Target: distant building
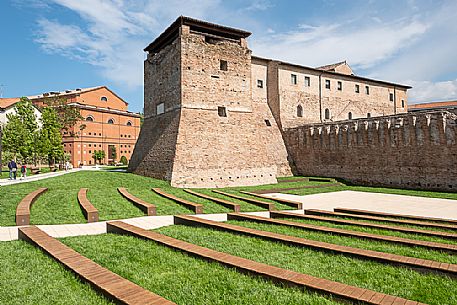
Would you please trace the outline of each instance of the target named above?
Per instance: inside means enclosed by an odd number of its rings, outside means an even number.
[[[457,108],[457,100],[453,100],[455,101],[445,101],[435,102],[423,103],[411,105],[408,108],[408,112],[413,112],[431,110],[439,110],[453,108]]]
[[[8,121],[7,116],[9,114],[14,114],[16,113],[15,108],[16,104],[20,101],[20,98],[0,98],[0,126],[2,126],[6,125]],[[39,111],[38,107],[33,107],[35,108],[34,110],[38,125],[41,125],[40,120],[41,116],[41,112]]]
[[[77,123],[74,127],[67,131],[62,131],[63,138],[64,152],[70,154],[70,161],[74,166],[94,164],[93,153],[97,150],[101,150],[105,151],[105,157],[102,163],[106,164],[118,162],[123,155],[130,161],[140,129],[140,115],[127,111],[128,103],[105,86],[98,87],[51,92],[27,97],[37,106],[44,106],[46,99],[64,98],[68,104],[79,109],[80,113],[84,120]],[[80,129],[82,125],[86,128]]]

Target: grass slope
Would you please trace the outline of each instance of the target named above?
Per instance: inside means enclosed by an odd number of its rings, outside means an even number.
[[[150,241],[141,240],[133,237],[108,234],[103,235],[65,238],[61,241],[105,267],[147,289],[179,304],[225,304],[229,305],[242,304],[298,304],[321,305],[339,304],[330,299],[313,293],[302,292],[299,288],[281,287],[260,278],[241,274],[232,269],[228,269],[216,263],[210,263],[167,248]]]
[[[18,305],[28,304],[32,305],[39,304],[73,304],[77,305],[82,304],[112,304],[106,299],[97,293],[87,284],[81,283],[71,272],[66,270],[62,266],[33,246],[22,241],[16,241],[12,242],[0,242],[0,304]]]
[[[409,269],[390,266],[374,262],[360,260],[339,255],[329,254],[308,249],[289,246],[282,244],[244,236],[198,227],[187,227],[176,225],[157,229],[161,233],[202,246],[236,255],[264,263],[344,283],[430,304],[445,304],[450,305],[457,304],[457,287],[454,280],[448,277],[432,274],[425,275]]]

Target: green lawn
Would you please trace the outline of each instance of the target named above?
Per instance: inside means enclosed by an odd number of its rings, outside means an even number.
[[[13,185],[0,188],[0,226],[15,225],[15,208],[22,198],[39,187],[46,187],[50,190],[40,197],[33,206],[31,212],[31,224],[40,224],[84,223],[85,220],[77,202],[77,194],[80,188],[88,188],[88,198],[99,211],[100,220],[120,219],[143,216],[143,212],[123,198],[117,191],[117,187],[125,187],[134,195],[157,206],[158,215],[192,214],[192,211],[151,191],[151,187],[158,187],[177,196],[203,205],[205,213],[223,213],[230,212],[230,210],[211,201],[188,194],[181,189],[171,187],[169,182],[122,172],[96,171],[81,171],[43,180]],[[457,193],[449,193],[427,192],[379,188],[354,187],[341,185],[321,188],[308,188],[285,192],[301,195],[346,190],[352,190],[392,193],[410,195],[457,199]],[[276,184],[248,187],[225,188],[224,191],[247,197],[252,196],[239,193],[240,190],[251,191],[265,189],[292,188],[307,186],[315,186],[328,184],[333,182],[313,181],[284,182],[285,179],[279,179],[280,183]],[[265,209],[249,203],[214,193],[209,189],[197,189],[196,191],[215,197],[225,199],[240,204],[242,211],[264,211]],[[292,209],[288,206],[266,199],[259,200],[274,203],[278,210]]]
[[[242,236],[226,232],[217,231],[206,228],[175,225],[158,229],[160,233],[206,247],[272,265],[364,288],[434,305],[448,305],[457,304],[457,287],[454,280],[448,277],[434,274],[423,274],[410,269],[384,265],[379,263],[352,258],[341,255],[330,254],[263,240],[258,238]]]
[[[162,246],[150,241],[141,240],[133,237],[108,234],[103,235],[75,237],[62,239],[64,243],[103,266],[151,291],[179,304],[197,305],[204,304],[243,304],[247,305],[256,304],[299,304],[320,305],[339,304],[330,298],[321,296],[314,293],[304,292],[297,288],[281,287],[261,278],[238,273],[233,269],[228,269],[217,263],[211,263]]]
[[[22,304],[39,305],[52,304],[73,304],[77,305],[82,304],[111,304],[108,300],[94,291],[88,284],[82,283],[70,272],[66,270],[62,266],[28,243],[21,241],[15,241],[13,242],[0,242],[0,304]]]

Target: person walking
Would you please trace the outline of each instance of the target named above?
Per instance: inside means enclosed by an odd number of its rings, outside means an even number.
[[[22,164],[20,168],[21,170],[21,180],[26,178],[27,174],[27,166],[24,164]]]
[[[8,164],[9,174],[9,180],[12,180],[14,176],[14,180],[16,180],[17,170],[17,165],[16,163],[12,158]]]

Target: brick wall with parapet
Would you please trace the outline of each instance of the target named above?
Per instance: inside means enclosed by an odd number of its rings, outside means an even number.
[[[315,124],[286,129],[284,133],[285,142],[300,174],[304,175],[338,177],[356,184],[367,185],[457,192],[457,186],[457,126],[457,110],[431,111],[338,122],[329,124]]]

